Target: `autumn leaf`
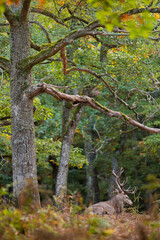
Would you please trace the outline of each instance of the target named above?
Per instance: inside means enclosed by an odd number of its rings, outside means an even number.
[[[18,5],[20,1],[23,1],[21,0],[7,0],[7,4],[10,5],[15,4],[17,6]],[[36,0],[39,2],[39,6],[40,8],[44,5],[45,1],[46,0]],[[1,4],[5,1],[3,0],[4,1],[0,0],[0,4]]]
[[[17,6],[21,0],[7,0],[7,4],[10,5],[15,4]]]
[[[122,16],[121,14],[120,20],[123,21],[127,21],[133,19],[133,16],[132,16],[128,14],[123,14]]]
[[[45,2],[45,0],[37,0],[39,3],[39,8],[42,8]]]
[[[139,16],[137,14],[136,19],[139,23],[144,24],[144,23],[143,19]]]
[[[155,18],[158,19],[159,19],[159,14],[158,13],[154,13]]]

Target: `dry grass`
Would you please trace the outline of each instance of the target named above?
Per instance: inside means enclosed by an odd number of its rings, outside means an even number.
[[[158,208],[153,208],[150,214],[139,214],[136,212],[126,213],[115,215],[109,215],[101,216],[89,215],[86,213],[81,213],[81,209],[78,205],[74,205],[68,206],[62,211],[57,212],[54,208],[48,205],[48,207],[38,210],[38,212],[32,213],[30,211],[22,210],[11,208],[2,208],[0,212],[0,239],[3,240],[69,240],[160,240],[160,212]]]

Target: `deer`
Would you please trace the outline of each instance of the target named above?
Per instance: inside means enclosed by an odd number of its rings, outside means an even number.
[[[112,173],[115,178],[115,180],[117,187],[117,188],[115,191],[115,196],[110,199],[110,200],[102,202],[99,202],[92,205],[87,208],[87,213],[102,215],[109,214],[118,214],[123,212],[125,204],[126,205],[132,206],[133,204],[132,200],[129,198],[128,194],[135,194],[136,190],[136,188],[133,189],[132,190],[130,186],[129,188],[125,190],[124,187],[125,183],[126,185],[127,180],[122,182],[121,184],[120,179],[120,178],[125,169],[121,168],[116,174],[113,170]]]

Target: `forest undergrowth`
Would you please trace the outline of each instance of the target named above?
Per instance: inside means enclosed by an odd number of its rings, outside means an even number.
[[[160,210],[158,206],[154,206],[149,213],[139,213],[134,209],[129,209],[129,211],[121,213],[123,214],[101,216],[88,214],[85,211],[84,205],[80,203],[75,204],[67,203],[63,209],[64,210],[58,210],[52,205],[44,204],[42,208],[37,211],[30,207],[26,207],[22,209],[13,208],[10,204],[6,205],[1,198],[0,213],[0,240],[27,240],[25,239],[33,240],[91,240],[120,240],[124,239],[129,240],[160,240]]]

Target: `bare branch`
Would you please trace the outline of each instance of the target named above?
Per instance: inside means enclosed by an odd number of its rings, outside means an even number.
[[[0,23],[0,26],[9,26],[9,23]]]
[[[57,2],[56,4],[55,0],[53,0],[54,6],[58,14]]]
[[[10,121],[2,121],[4,122],[0,123],[0,127],[8,126],[12,124],[11,123]]]
[[[28,17],[29,10],[30,6],[31,0],[23,0],[23,3],[20,15],[20,19],[21,21],[25,21]]]
[[[117,83],[117,80],[111,76],[107,73],[102,74],[100,75],[93,71],[88,69],[74,67],[70,69],[66,72],[68,74],[73,71],[82,71],[90,74],[101,80],[106,86],[108,89],[116,99],[120,102],[130,110],[132,110],[135,114],[137,119],[138,119],[138,115],[134,108],[129,106],[129,104],[124,101],[124,100],[119,97],[113,89],[102,76],[107,76],[111,78]]]
[[[7,58],[1,57],[0,58],[0,68],[1,68],[9,73],[10,66],[10,62]]]
[[[153,5],[154,1],[155,0],[151,1],[151,3],[147,6],[150,7]]]
[[[157,38],[151,37],[148,38],[154,41],[158,41],[156,42],[160,41],[160,37]]]
[[[95,31],[91,33],[93,34],[92,35],[108,36],[129,36],[129,32],[123,33],[110,32],[100,31]]]
[[[41,84],[33,85],[27,89],[25,93],[24,94],[24,98],[28,98],[31,99],[36,96],[42,93],[47,93],[51,95],[58,100],[62,101],[63,100],[70,101],[74,103],[80,103],[90,107],[97,110],[101,112],[109,117],[114,117],[119,118],[128,123],[143,130],[144,131],[151,133],[160,133],[160,129],[158,128],[154,128],[148,127],[131,118],[123,113],[118,111],[114,111],[104,106],[103,106],[96,101],[94,99],[87,96],[73,95],[71,95],[61,92],[55,88],[51,85],[49,84],[43,83]]]
[[[92,32],[93,37],[94,35],[97,36],[95,35],[106,36],[118,36],[116,37],[120,36],[118,37],[123,36],[129,36],[129,32],[121,30],[119,33],[115,32],[110,32],[100,31],[102,32],[98,31]],[[159,38],[147,37],[150,39],[155,41],[159,41]],[[158,32],[160,31],[152,31],[152,33]],[[120,33],[120,32],[124,32],[125,33]],[[113,47],[115,46],[114,44]]]
[[[51,18],[52,19],[56,22],[66,27],[68,27],[62,20],[52,13],[47,11],[47,10],[40,9],[36,8],[31,8],[31,10],[29,11],[41,14]]]
[[[30,23],[33,23],[38,25],[42,30],[46,36],[47,39],[50,44],[51,42],[51,40],[48,32],[47,31],[40,22],[36,21],[30,21]]]
[[[147,11],[151,13],[160,13],[160,8],[159,7],[153,8],[148,7],[144,7],[142,8],[138,8],[132,9],[121,14],[120,13],[119,19],[122,19],[124,15],[134,15],[139,13],[143,13],[143,12]]]
[[[8,116],[0,118],[0,121],[3,121],[11,118],[11,116]]]
[[[41,51],[41,47],[33,42],[34,41],[30,40],[30,44],[31,48],[35,49],[35,50],[40,52]]]
[[[75,19],[86,24],[90,23],[86,20],[80,17],[73,15],[69,17],[63,19],[64,22],[68,21],[72,19]]]
[[[76,5],[75,9],[72,11],[72,14],[75,13],[80,6],[80,5],[83,1],[84,0],[80,0]]]
[[[87,20],[80,18],[82,17],[76,16],[74,14],[77,10],[79,6],[83,0],[80,0],[78,4],[76,6],[74,10],[72,12],[68,4],[65,5],[65,7],[66,7],[68,11],[71,16],[64,19],[63,20],[64,22],[70,20],[71,19],[75,19],[80,21],[81,22],[88,24],[89,22]]]
[[[1,157],[0,166],[0,172],[3,168],[7,163],[7,162],[2,155],[1,151],[0,154],[0,159]]]

